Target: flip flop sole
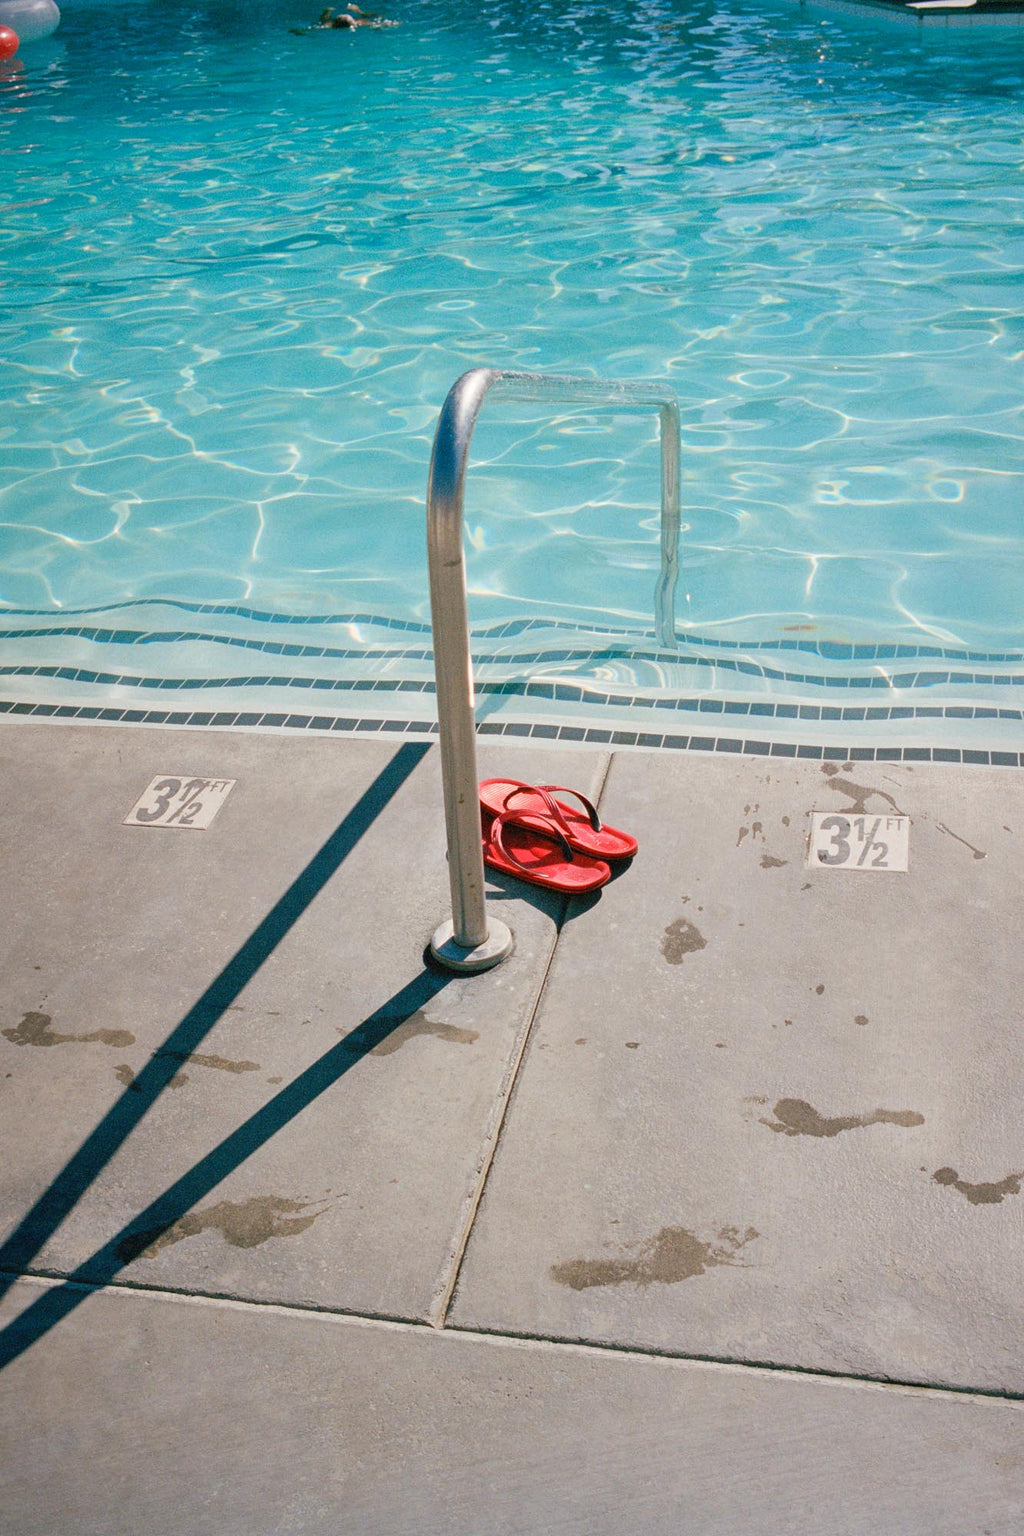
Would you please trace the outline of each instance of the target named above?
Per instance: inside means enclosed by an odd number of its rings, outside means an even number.
[[[501,847],[492,835],[483,839],[483,854],[485,863],[494,869],[531,883],[566,894],[583,894],[597,889],[607,883],[612,874],[607,863],[576,853],[568,861],[561,846],[539,829],[505,820],[502,833],[506,848]]]

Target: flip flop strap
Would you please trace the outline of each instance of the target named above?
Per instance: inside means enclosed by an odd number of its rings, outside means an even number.
[[[596,808],[588,798],[579,791],[565,786],[547,784],[538,786],[539,792],[553,795],[557,793],[570,795],[576,799],[583,807],[593,831],[599,833],[602,829],[602,823]]]
[[[504,837],[504,829],[506,825],[518,826],[541,834],[549,840],[559,845],[567,863],[574,863],[573,852],[569,844],[557,827],[553,828],[546,821],[536,820],[521,813],[505,812],[495,818],[491,826],[490,840],[506,859],[527,871],[533,870],[534,866],[527,864],[515,854],[514,850],[506,845]]]
[[[543,801],[548,815],[562,833],[567,836],[572,830],[564,814],[564,809],[550,791],[557,790],[576,797],[583,805],[592,829],[598,833],[601,829],[602,825],[595,809],[589,800],[577,791],[559,786],[546,785],[536,786],[518,782],[516,786],[505,798],[504,804],[507,809],[511,802],[519,795],[524,793],[538,797]]]

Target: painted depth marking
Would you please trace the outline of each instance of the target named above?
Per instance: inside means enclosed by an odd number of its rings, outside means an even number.
[[[236,780],[160,776],[155,778],[124,820],[124,825],[193,830],[208,829]]]
[[[808,844],[807,867],[890,872],[907,872],[909,865],[909,834],[910,818],[906,816],[846,815],[833,813],[811,812],[811,828]]]

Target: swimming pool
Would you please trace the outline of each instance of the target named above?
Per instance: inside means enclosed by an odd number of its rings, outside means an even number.
[[[478,426],[467,496],[470,590],[484,714],[651,724],[718,710],[757,714],[759,734],[811,733],[840,718],[862,740],[1016,740],[1024,691],[1021,403],[1024,47],[1016,31],[933,39],[903,26],[766,0],[651,0],[621,11],[587,0],[523,8],[505,0],[394,0],[398,29],[293,36],[318,5],[68,0],[60,31],[0,77],[4,394],[0,431],[0,692],[13,700],[416,717],[432,712],[423,505],[433,423],[449,384],[475,364],[671,381],[683,405],[683,531],[676,654],[654,644],[652,598],[658,563],[658,450],[653,420],[494,405]]]

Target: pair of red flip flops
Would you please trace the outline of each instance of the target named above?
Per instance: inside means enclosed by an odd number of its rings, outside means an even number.
[[[629,834],[602,823],[594,805],[579,791],[556,785],[536,786],[510,779],[488,779],[479,783],[485,863],[503,872],[548,888],[572,894],[583,894],[600,888],[611,878],[611,863],[631,859],[637,850],[637,841]],[[563,796],[570,796],[578,805],[567,803]]]

